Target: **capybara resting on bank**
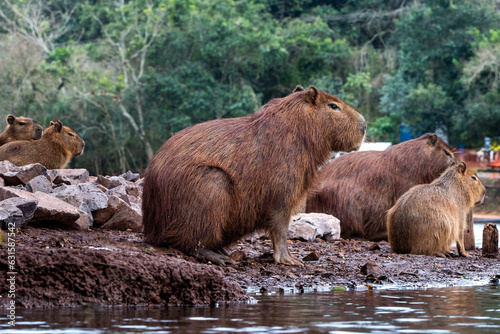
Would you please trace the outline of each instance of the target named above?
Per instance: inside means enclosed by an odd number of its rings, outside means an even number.
[[[8,143],[0,147],[0,161],[8,160],[16,165],[21,166],[33,163],[39,163],[49,169],[62,169],[68,164],[72,157],[77,156],[82,154],[84,150],[85,142],[78,134],[68,127],[64,126],[58,119],[57,121],[51,121],[50,125],[44,132],[41,138],[35,141],[17,141]]]
[[[434,134],[427,134],[418,138],[395,145],[384,151],[368,151],[351,153],[332,160],[322,167],[319,175],[320,181],[317,191],[311,193],[307,201],[306,212],[320,212],[330,214],[340,219],[342,238],[362,238],[375,241],[387,239],[386,220],[386,213],[395,203],[397,199],[414,185],[430,183],[454,162],[460,162],[453,152],[450,146]]]
[[[6,118],[7,122],[7,126],[4,130],[0,135],[0,146],[12,141],[21,140],[29,140],[31,139],[36,140],[41,138],[43,131],[42,126],[32,119],[21,116],[17,117],[9,114]]]
[[[258,229],[266,229],[273,244],[274,258],[277,263],[296,265],[302,262],[289,254],[286,241],[291,212],[313,183],[319,166],[328,158],[330,151],[351,151],[359,148],[363,140],[367,123],[358,112],[335,97],[310,86],[308,90],[298,86],[292,94],[286,97],[272,100],[253,115],[238,118],[213,120],[186,128],[166,141],[153,158],[144,174],[143,205],[143,216],[145,241],[151,244],[169,246],[223,265],[231,260],[223,254],[225,249],[240,238]]]
[[[474,206],[484,200],[485,188],[475,174],[462,162],[449,167],[441,176],[429,184],[419,185],[413,187],[399,198],[396,204],[388,211],[387,220],[388,237],[392,251],[396,253],[406,253],[428,255],[443,255],[449,253],[451,244],[455,240],[459,256],[470,256],[465,250],[463,241],[467,213],[471,211]]]

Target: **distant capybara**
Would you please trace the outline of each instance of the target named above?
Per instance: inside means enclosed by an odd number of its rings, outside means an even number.
[[[57,121],[51,121],[50,125],[44,132],[41,138],[35,141],[17,141],[8,143],[0,147],[0,161],[4,160],[8,160],[16,165],[21,166],[33,163],[39,163],[50,169],[62,169],[68,164],[72,157],[83,154],[85,143],[83,139],[74,131],[68,127],[64,126],[58,119]]]
[[[342,238],[362,238],[375,241],[387,239],[386,220],[386,213],[395,203],[397,199],[414,185],[430,183],[452,164],[460,162],[453,152],[451,147],[435,134],[426,134],[416,139],[410,140],[393,146],[384,151],[365,151],[346,154],[330,161],[322,167],[319,175],[320,181],[316,190],[310,193],[306,206],[306,212],[320,212],[330,214],[340,219]]]
[[[254,114],[238,118],[213,120],[192,126],[181,131],[166,141],[153,158],[144,174],[143,205],[143,216],[145,241],[151,244],[168,246],[222,265],[234,262],[226,256],[225,249],[242,237],[259,229],[266,230],[273,244],[274,258],[277,263],[297,265],[302,262],[291,256],[287,246],[287,234],[292,210],[314,182],[318,168],[328,158],[330,151],[350,151],[359,149],[366,131],[366,122],[358,112],[335,97],[310,86],[308,91],[298,85],[294,92],[286,97],[272,100]]]
[[[9,114],[6,118],[7,122],[7,126],[4,130],[0,135],[0,146],[12,141],[21,140],[29,140],[31,139],[36,140],[41,138],[43,131],[42,126],[32,119],[21,116],[17,117]]]
[[[449,253],[452,242],[455,241],[459,255],[469,257],[464,247],[464,231],[466,227],[466,217],[475,205],[480,203],[484,199],[485,188],[475,174],[462,163],[454,165],[445,170],[441,176],[429,184],[418,185],[413,187],[399,198],[395,205],[388,211],[387,218],[388,239],[393,253],[406,253],[426,255],[444,255]]]

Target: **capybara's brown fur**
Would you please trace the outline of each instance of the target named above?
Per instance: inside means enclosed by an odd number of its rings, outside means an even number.
[[[341,225],[341,236],[346,239],[351,238],[362,238],[375,241],[387,239],[386,220],[386,213],[395,203],[397,199],[414,185],[430,183],[454,162],[458,163],[459,159],[454,154],[451,147],[434,134],[426,134],[416,139],[410,140],[393,146],[384,151],[369,151],[349,153],[332,160],[323,167],[320,172],[320,182],[317,190],[309,195],[306,207],[306,212],[320,212],[330,214],[338,218]]]
[[[21,166],[33,163],[39,163],[50,169],[62,169],[68,164],[72,157],[80,155],[83,153],[85,142],[77,133],[68,127],[63,126],[61,122],[57,121],[52,121],[50,126],[44,132],[41,138],[35,141],[17,141],[8,143],[0,147],[0,161],[4,160],[8,160],[16,165]]]
[[[17,117],[9,114],[6,118],[7,122],[7,126],[4,130],[0,135],[0,146],[12,141],[21,140],[37,140],[41,138],[43,131],[42,126],[32,119],[21,116]]]
[[[144,174],[143,215],[145,241],[151,244],[170,246],[194,255],[200,254],[213,261],[223,264],[230,259],[224,256],[215,258],[216,252],[222,252],[240,238],[258,229],[266,229],[273,244],[275,262],[295,265],[302,263],[290,255],[286,241],[291,212],[315,180],[318,168],[328,158],[330,151],[351,151],[359,148],[363,140],[367,123],[358,112],[335,97],[310,86],[308,90],[298,86],[294,93],[286,97],[272,100],[253,115],[238,118],[214,120],[198,124],[183,130],[166,141],[153,158]]]
[[[388,239],[393,253],[406,253],[426,255],[442,255],[450,253],[451,242],[455,241],[459,255],[469,256],[464,247],[464,231],[466,227],[466,214],[471,211],[474,206],[482,201],[486,190],[478,178],[463,162],[454,165],[445,170],[441,176],[429,184],[418,185],[413,187],[399,198],[395,205],[388,211],[387,218]]]

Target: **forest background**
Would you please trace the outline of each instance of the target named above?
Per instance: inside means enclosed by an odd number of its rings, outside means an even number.
[[[339,97],[362,113],[368,121],[368,141],[400,142],[400,126],[408,126],[413,136],[436,131],[447,137],[451,145],[477,149],[484,146],[484,136],[500,137],[500,0],[331,0],[139,0],[135,1],[61,0],[3,0],[0,4],[0,116],[3,123],[7,113],[35,118],[46,128],[52,119],[58,119],[81,135],[87,143],[85,154],[73,160],[72,167],[87,168],[95,175],[144,170],[153,154],[173,134],[190,125],[216,118],[241,116],[254,112],[272,98],[286,96],[298,85],[312,85]]]

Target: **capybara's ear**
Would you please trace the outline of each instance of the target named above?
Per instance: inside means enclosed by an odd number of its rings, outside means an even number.
[[[295,89],[294,88],[293,92],[301,91],[305,91],[305,87],[304,89],[301,85],[297,85]]]
[[[435,133],[431,133],[428,138],[428,141],[429,145],[433,146],[437,143],[438,139],[438,137]]]
[[[309,89],[306,94],[306,101],[311,104],[315,105],[318,95],[318,91],[315,86],[311,86],[313,85],[309,86]]]
[[[465,163],[463,162],[461,162],[458,166],[458,171],[463,174],[465,174],[466,168],[467,168]]]
[[[12,125],[13,124],[15,120],[15,116],[14,116],[10,114],[8,115],[7,115],[6,119],[8,123],[8,124]]]
[[[59,132],[60,132],[62,128],[62,123],[58,120],[54,121],[52,121],[51,120],[50,125],[55,127],[58,133]]]

